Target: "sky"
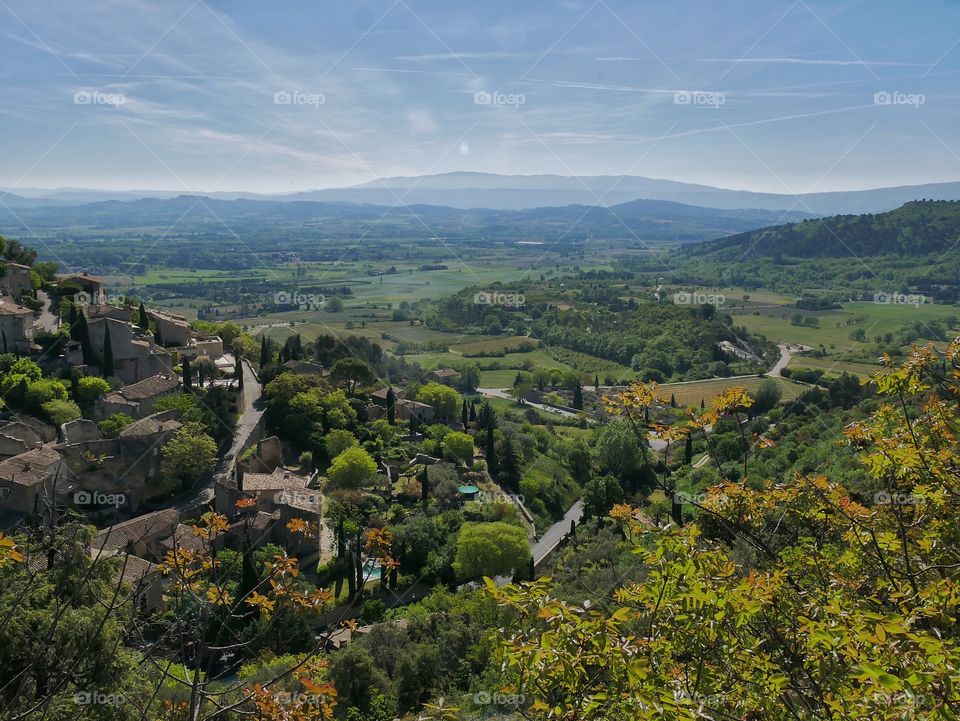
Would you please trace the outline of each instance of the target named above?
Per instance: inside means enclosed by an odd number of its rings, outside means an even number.
[[[960,180],[960,3],[956,0],[783,1],[473,0],[302,1],[190,0],[0,0],[0,187],[8,189],[73,187],[127,190],[288,192],[372,182],[385,177],[466,170],[507,174],[638,175],[767,192],[802,193]]]

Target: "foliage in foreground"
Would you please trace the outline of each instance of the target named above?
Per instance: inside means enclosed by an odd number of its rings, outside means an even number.
[[[879,489],[869,506],[853,500],[846,489],[819,475],[766,483],[759,492],[732,482],[711,490],[694,526],[661,530],[644,523],[636,510],[621,504],[611,514],[646,566],[644,583],[627,582],[615,594],[616,606],[609,613],[554,598],[549,578],[524,587],[490,588],[500,603],[513,611],[517,622],[504,631],[500,652],[506,690],[525,700],[524,718],[593,720],[620,719],[957,719],[960,712],[958,621],[960,551],[956,513],[960,484],[957,441],[960,388],[960,341],[953,342],[943,356],[931,348],[916,349],[906,365],[874,378],[883,403],[871,419],[847,426],[845,442],[859,449],[864,464]],[[632,409],[618,402],[625,413],[641,411],[646,393],[634,388]]]

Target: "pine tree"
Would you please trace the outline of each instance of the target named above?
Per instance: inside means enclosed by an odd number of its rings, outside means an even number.
[[[188,391],[192,389],[192,370],[189,358],[185,357],[182,364],[183,388]]]
[[[109,323],[108,321],[105,326],[103,353],[102,372],[105,377],[111,377],[115,375],[114,360]]]
[[[147,315],[145,307],[142,300],[139,305],[138,314],[138,324],[141,329],[145,331],[149,331],[149,319]]]

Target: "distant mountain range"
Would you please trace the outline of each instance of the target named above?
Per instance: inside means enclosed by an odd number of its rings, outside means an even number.
[[[355,237],[366,234],[381,220],[384,226],[374,236],[390,235],[399,238],[421,238],[435,236],[455,239],[582,241],[594,238],[629,242],[658,240],[688,242],[717,238],[767,225],[801,220],[810,217],[807,213],[748,209],[722,209],[698,207],[669,201],[635,200],[610,207],[571,205],[524,210],[468,209],[426,205],[388,207],[368,204],[298,201],[232,200],[186,195],[165,199],[111,200],[75,205],[0,207],[0,229],[13,237],[28,230],[81,232],[86,236],[123,229],[137,230],[176,227],[178,232],[223,232],[226,224],[237,231],[278,230],[329,237]]]
[[[907,258],[931,255],[939,256],[960,251],[960,202],[942,201],[915,201],[907,203],[895,210],[879,214],[845,215],[799,222],[745,232],[726,238],[685,246],[679,253],[720,261],[744,261],[760,257],[805,258],[861,258],[891,255]]]
[[[356,186],[273,195],[239,192],[213,192],[206,196],[223,201],[239,199],[284,202],[358,203],[385,206],[408,205],[430,205],[461,209],[519,210],[572,205],[613,206],[640,199],[666,201],[716,209],[756,209],[774,211],[789,209],[819,215],[881,212],[894,209],[914,199],[960,200],[960,182],[954,182],[849,191],[813,193],[798,196],[737,190],[637,176],[502,175],[470,172],[455,172],[424,176],[387,178]],[[182,194],[174,191],[108,191],[65,188],[56,190],[23,189],[0,196],[2,203],[13,209],[44,206],[75,205],[108,200],[126,201],[144,198],[172,198]]]

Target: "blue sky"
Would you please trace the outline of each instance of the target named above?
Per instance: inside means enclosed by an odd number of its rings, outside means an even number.
[[[0,82],[2,86],[0,187],[55,187],[282,192],[367,182],[380,177],[466,170],[502,173],[632,174],[772,192],[804,192],[960,180],[960,1],[897,2],[649,2],[598,0],[300,2],[90,0],[84,3],[37,0],[0,0]]]

